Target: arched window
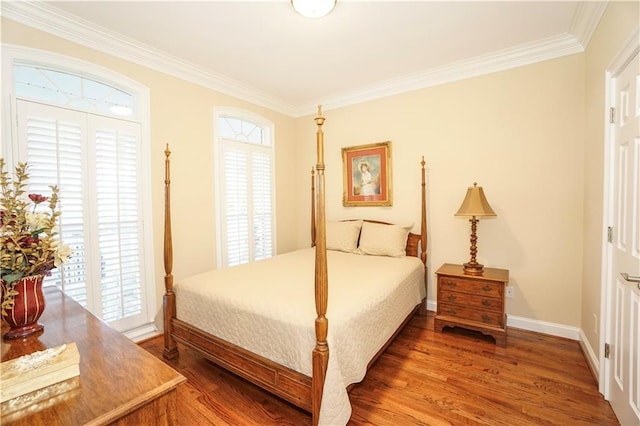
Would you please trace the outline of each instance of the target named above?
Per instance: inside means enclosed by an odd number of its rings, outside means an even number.
[[[218,265],[223,266],[231,266],[271,257],[275,251],[275,198],[273,124],[263,118],[244,111],[221,107],[215,114],[215,141],[217,190],[218,234]]]
[[[133,95],[111,85],[82,76],[60,71],[41,65],[23,65],[15,64],[13,69],[15,96],[24,99],[31,99],[39,102],[66,107],[103,115],[110,115],[118,117],[133,117],[135,110],[134,99]]]
[[[108,70],[69,58],[31,50],[11,49],[2,53],[10,55],[10,65],[5,65],[3,72],[11,78],[3,88],[6,98],[11,99],[13,122],[18,124],[3,155],[11,158],[14,164],[19,161],[29,163],[30,191],[48,193],[50,184],[60,187],[60,238],[75,251],[69,261],[53,271],[44,283],[54,284],[118,330],[144,334],[152,329],[155,300],[153,269],[151,219],[150,201],[148,197],[150,171],[148,129],[148,89]]]

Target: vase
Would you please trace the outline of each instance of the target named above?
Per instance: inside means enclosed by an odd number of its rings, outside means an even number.
[[[10,329],[3,337],[6,340],[22,338],[41,332],[44,328],[38,321],[45,308],[45,299],[42,291],[43,275],[36,275],[20,278],[14,282],[14,288],[17,293],[15,296],[13,307],[6,309],[7,315],[3,316],[3,320],[9,325]],[[0,281],[3,293],[7,290],[4,281]]]

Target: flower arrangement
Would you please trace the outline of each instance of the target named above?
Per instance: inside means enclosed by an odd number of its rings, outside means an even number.
[[[48,197],[38,194],[26,194],[27,182],[29,178],[27,163],[19,163],[15,168],[15,177],[13,181],[4,169],[5,163],[4,159],[0,158],[0,187],[2,194],[0,201],[0,281],[3,282],[2,316],[7,316],[7,310],[13,307],[16,294],[15,282],[21,278],[36,275],[50,275],[52,269],[59,267],[72,253],[71,249],[59,241],[56,222],[60,214],[58,207],[58,186],[50,186],[52,194]]]

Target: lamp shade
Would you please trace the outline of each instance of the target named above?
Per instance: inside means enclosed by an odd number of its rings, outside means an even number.
[[[474,182],[473,187],[468,187],[466,195],[460,207],[455,216],[497,216],[493,209],[492,209],[485,196],[482,187],[477,186],[477,182]]]
[[[331,12],[334,8],[336,4],[337,0],[291,0],[291,3],[295,11],[299,13],[300,15],[311,18],[319,18],[325,16]]]

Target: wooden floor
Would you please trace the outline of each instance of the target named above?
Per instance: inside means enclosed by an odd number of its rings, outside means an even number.
[[[600,395],[578,343],[574,341],[517,329],[509,329],[507,348],[496,347],[491,338],[459,329],[445,329],[445,333],[434,333],[433,328],[433,315],[415,316],[369,371],[364,381],[353,387],[350,393],[353,411],[349,425],[560,425],[564,426],[587,425],[619,425],[608,402]],[[179,344],[180,356],[178,360],[167,362],[189,379],[178,391],[178,419],[180,425],[303,425],[311,423],[310,415],[210,363]],[[161,359],[162,336],[141,343],[142,347]]]

